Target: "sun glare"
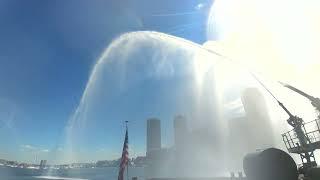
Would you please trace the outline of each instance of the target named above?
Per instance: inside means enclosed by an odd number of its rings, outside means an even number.
[[[318,20],[320,16],[320,12],[316,10],[311,2],[303,3],[284,1],[263,1],[243,0],[239,1],[231,0],[216,0],[213,5],[208,20],[208,39],[219,41],[223,46],[225,55],[230,57],[251,69],[260,73],[268,77],[276,80],[293,81],[293,79],[298,78],[307,71],[310,76],[310,69],[319,64],[318,60],[320,57],[317,47],[319,47],[320,39],[318,34],[319,30]],[[283,72],[285,68],[286,73]]]

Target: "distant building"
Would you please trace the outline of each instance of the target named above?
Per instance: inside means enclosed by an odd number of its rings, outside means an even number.
[[[39,168],[41,169],[44,169],[46,165],[47,161],[48,160],[42,160],[41,159],[40,164]]]
[[[153,178],[168,177],[172,176],[172,174],[175,169],[174,165],[173,167],[174,162],[175,158],[174,160],[175,155],[173,150],[169,148],[163,148],[156,150],[152,151],[152,154],[146,158],[146,164],[145,171],[146,179]]]
[[[95,166],[98,167],[108,167],[110,165],[110,161],[106,160],[99,160],[101,161],[97,161]]]
[[[121,164],[120,163],[121,158],[114,160],[100,160],[95,163],[95,166],[98,167],[117,167]]]
[[[174,118],[174,137],[175,147],[176,149],[183,148],[186,143],[186,141],[188,134],[188,129],[187,122],[186,118],[180,115]]]
[[[0,159],[0,165],[3,165],[7,164],[7,160],[3,159]]]
[[[18,165],[18,162],[16,161],[7,161],[6,165],[10,166],[14,166]]]
[[[271,122],[269,114],[265,100],[261,92],[256,88],[248,88],[246,89],[245,89],[242,95],[242,101],[246,114],[246,119],[249,125],[247,130],[250,134],[251,137],[256,137],[250,139],[251,143],[252,146],[253,144],[253,148],[262,148],[269,147],[273,145],[273,131]]]
[[[136,157],[133,161],[134,165],[138,167],[142,167],[146,165],[146,157],[144,156],[140,156]]]
[[[146,153],[147,157],[151,155],[149,154],[153,151],[161,149],[161,125],[160,120],[155,118],[152,118],[147,120],[147,151]]]

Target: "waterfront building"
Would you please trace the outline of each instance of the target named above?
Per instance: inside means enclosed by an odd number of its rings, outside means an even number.
[[[147,144],[146,151],[147,149],[146,155],[147,157],[151,155],[153,150],[154,151],[161,149],[161,124],[159,119],[153,118],[151,118],[147,120]]]

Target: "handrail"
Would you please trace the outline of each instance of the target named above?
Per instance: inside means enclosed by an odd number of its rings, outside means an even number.
[[[303,127],[302,128],[305,134],[305,135],[311,140],[307,142],[308,147],[307,148],[313,149],[313,148],[320,147],[320,121],[319,119],[315,119],[317,120],[310,121],[302,124]],[[290,151],[299,151],[300,146],[298,137],[295,134],[295,132],[293,128],[292,130],[288,131],[287,132],[282,134],[282,138],[284,143],[285,143],[286,148]]]

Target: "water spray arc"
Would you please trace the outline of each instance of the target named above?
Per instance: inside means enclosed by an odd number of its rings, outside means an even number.
[[[130,73],[134,73],[137,71],[127,71],[134,68],[135,68],[133,61],[138,60],[138,65],[146,65],[138,76],[149,76],[150,71],[144,70],[149,68],[153,71],[157,71],[160,64],[165,75],[167,79],[170,73],[176,71],[182,71],[180,66],[191,66],[185,69],[187,69],[194,65],[194,60],[188,61],[188,57],[194,58],[196,52],[204,52],[206,56],[209,56],[211,62],[223,63],[227,61],[237,65],[241,68],[251,72],[251,71],[235,62],[230,58],[214,50],[208,49],[200,45],[184,39],[161,33],[149,31],[139,31],[124,34],[112,42],[97,61],[90,76],[79,105],[76,110],[73,116],[69,121],[69,126],[67,129],[67,138],[71,151],[77,148],[73,148],[73,143],[76,142],[78,128],[86,127],[85,125],[90,116],[87,117],[88,110],[92,105],[93,97],[96,97],[95,93],[99,84],[108,81],[100,81],[104,78],[114,72],[118,75],[124,73],[129,80],[123,82],[126,83],[136,80]],[[291,152],[296,153],[295,151],[303,152],[302,157],[307,160],[307,164],[311,164],[315,163],[313,153],[311,155],[309,152],[314,149],[310,148],[313,141],[306,134],[304,128],[304,123],[302,119],[292,114],[263,84],[253,73],[251,75],[277,100],[278,104],[284,109],[289,116],[288,122],[294,129],[294,133],[298,135],[297,144],[292,145],[291,141],[285,142],[288,149],[291,148]],[[154,53],[158,55],[148,58],[148,61],[144,61],[138,58],[131,57],[131,53],[134,54],[137,49],[150,48],[150,47],[155,49]],[[170,53],[175,53],[179,52],[182,58],[185,58],[182,64],[175,59]],[[109,82],[114,83],[105,87],[112,88],[117,87],[122,77],[119,76],[118,80]],[[185,51],[171,50],[174,48],[178,49],[181,47],[191,52]],[[114,55],[118,53],[121,55],[120,58],[115,58]],[[205,67],[200,66],[200,70],[206,71]],[[145,43],[147,41],[152,42],[147,47]],[[187,72],[195,73],[190,76],[196,76],[196,71]],[[162,46],[167,46],[163,50]],[[217,58],[211,58],[211,57],[217,56]],[[112,71],[109,67],[114,68]],[[121,65],[121,69],[117,67]],[[192,85],[197,86],[197,84],[193,84]]]
[[[107,81],[100,81],[106,72],[109,73],[108,66],[121,66],[121,67],[111,71],[117,71],[116,77],[127,70],[128,63],[136,60],[139,62],[152,64],[151,68],[161,71],[164,70],[168,71],[166,67],[175,68],[178,74],[181,71],[191,72],[188,66],[190,66],[194,63],[192,59],[196,51],[205,52],[209,52],[200,45],[184,39],[173,36],[151,31],[138,31],[134,32],[126,33],[117,38],[111,43],[97,60],[91,72],[78,106],[67,123],[66,130],[66,145],[67,153],[66,157],[71,160],[73,159],[77,159],[76,153],[72,153],[77,150],[75,147],[80,140],[77,133],[81,135],[83,129],[85,129],[88,122],[90,111],[92,109],[92,105],[88,105],[93,102],[94,91],[98,90],[97,86],[102,83]],[[130,54],[135,55],[134,53],[144,48],[152,48],[156,49],[155,56],[148,57],[148,61],[144,61],[130,57]],[[183,64],[174,59],[173,54],[178,54],[180,55],[179,59],[191,58],[190,61],[183,61],[187,69],[176,67]],[[142,76],[149,76],[148,74],[151,70],[145,67],[143,72],[147,72]],[[115,85],[122,84],[117,81],[122,81],[120,76],[118,80],[112,81],[117,84]],[[121,56],[114,59],[114,56],[119,54]],[[106,88],[112,88],[114,87],[106,86]],[[133,78],[132,77],[124,77],[126,78]],[[161,60],[161,58],[165,59],[167,60]],[[156,71],[151,73],[157,73]]]

